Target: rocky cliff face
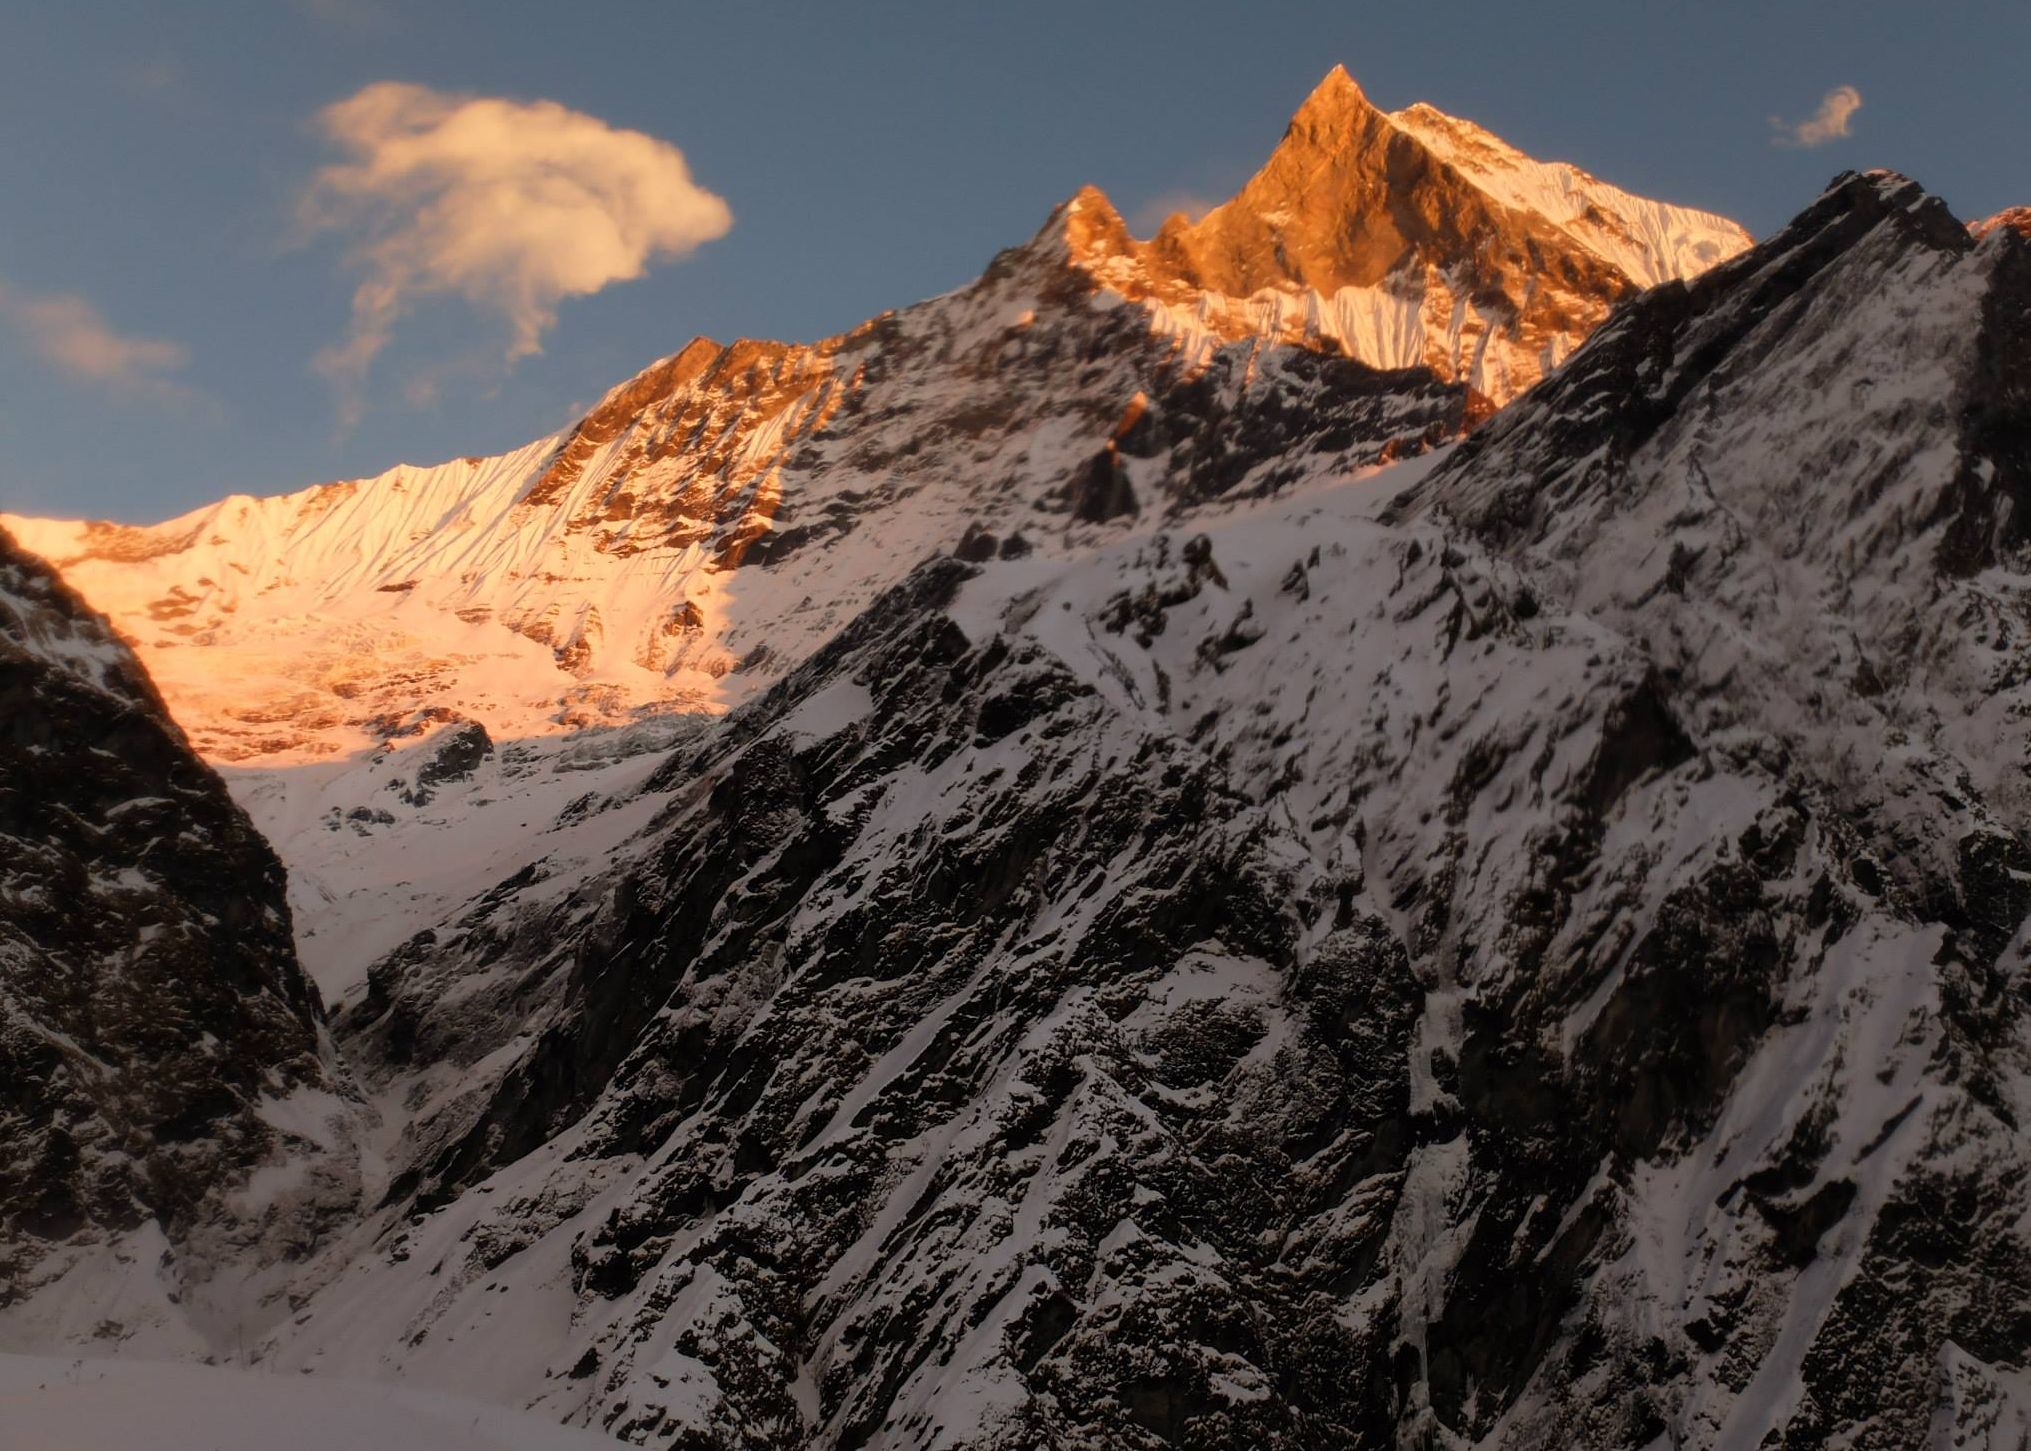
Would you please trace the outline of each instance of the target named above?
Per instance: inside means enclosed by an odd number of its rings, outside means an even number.
[[[2023,1217],[2022,993],[2031,880],[2025,793],[2026,491],[2031,482],[2031,247],[2014,229],[1992,229],[1978,245],[1937,200],[1899,176],[1845,176],[1781,235],[1690,287],[1659,289],[1624,311],[1562,377],[1452,459],[1398,509],[1444,515],[1533,574],[1547,595],[1624,633],[1639,632],[1688,736],[1762,756],[1763,772],[1806,806],[1807,844],[1819,857],[1796,915],[1742,903],[1772,931],[1772,956],[1727,954],[1668,990],[1710,994],[1694,1018],[1710,1087],[1677,1163],[1636,1177],[1628,1198],[1671,1181],[1673,1224],[1694,1230],[1677,1266],[1659,1263],[1639,1232],[1612,1269],[1621,1307],[1599,1317],[1634,1343],[1662,1321],[1683,1331],[1694,1388],[1678,1418],[1724,1445],[1777,1430],[1781,1444],[1916,1445],[1929,1434],[2000,1445],[2021,1434],[2027,1323],[2018,1308],[2031,1268]],[[1506,997],[1504,1035],[1542,1017],[1537,984]],[[1589,1394],[1601,1371],[1576,1364],[1551,1373],[1560,1397]],[[1761,979],[1760,1028],[1739,1019],[1744,974]]]
[[[414,1104],[383,1207],[315,1271],[323,1287],[265,1350],[281,1366],[332,1366],[370,1345],[386,1369],[500,1393],[647,1444],[695,1447],[1631,1446],[2011,1444],[2031,1418],[2024,973],[2031,876],[2024,791],[2031,244],[2009,227],[1977,239],[1908,181],[1846,176],[1784,232],[1734,262],[1631,303],[1550,382],[1463,445],[1381,475],[1056,559],[969,548],[918,569],[794,671],[629,792],[582,811],[640,810],[606,872],[520,876],[383,961],[337,1031],[372,1086]]]
[[[0,532],[0,1138],[0,1335],[13,1340],[78,1331],[147,1343],[167,1325],[197,1320],[203,1334],[243,1328],[216,1322],[218,1278],[265,1280],[270,1292],[315,1240],[327,1215],[355,1210],[337,1137],[348,1115],[321,1042],[317,995],[296,965],[280,863],[177,729],[130,650],[42,563]],[[120,1294],[103,1294],[108,1271],[126,1265]],[[68,1277],[91,1287],[66,1304]]]

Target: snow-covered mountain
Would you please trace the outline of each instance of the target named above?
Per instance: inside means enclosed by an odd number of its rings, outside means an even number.
[[[615,389],[575,427],[515,452],[258,499],[238,496],[153,528],[6,518],[131,640],[201,752],[216,764],[288,864],[303,961],[334,1003],[359,992],[367,964],[538,856],[598,857],[611,847],[603,821],[549,831],[565,807],[646,775],[649,753],[777,680],[928,554],[1070,556],[1175,518],[1348,477],[1456,436],[1561,356],[1642,282],[1694,272],[1749,243],[1739,228],[1705,214],[1635,199],[1568,166],[1544,167],[1426,106],[1386,116],[1337,68],[1304,105],[1262,173],[1216,214],[1138,242],[1098,191],[1082,191],[970,286],[809,346],[698,340]],[[584,727],[630,727],[590,743]]]
[[[155,530],[24,524],[124,625],[289,862],[330,1021],[306,1000],[273,1072],[343,1121],[220,1157],[276,1090],[246,1086],[178,1149],[264,1186],[307,1167],[321,1193],[260,1213],[263,1275],[179,1324],[166,1299],[149,1322],[158,1347],[477,1396],[650,1445],[697,1448],[2016,1446],[2031,1429],[2031,1036],[2022,984],[2031,948],[2031,234],[2010,215],[1970,228],[1901,176],[1848,174],[1764,244],[1526,157],[1425,107],[1385,116],[1336,71],[1234,203],[1139,241],[1089,192],[971,286],[814,347],[696,344],[621,388],[570,433],[511,456],[217,509]],[[116,1292],[126,1267],[85,1263],[0,1313],[6,1343],[93,1339],[68,1308]],[[266,980],[193,1050],[228,1060],[263,1030]],[[55,899],[7,883],[0,932]],[[125,983],[121,942],[78,968]],[[131,661],[88,619],[92,658]]]
[[[1979,240],[1902,177],[1845,176],[1783,233],[1690,285],[1669,282],[1628,306],[1549,383],[1463,444],[1380,474],[1064,557],[932,561],[625,799],[652,812],[600,875],[513,881],[385,961],[336,1028],[367,1083],[418,1086],[384,1210],[328,1254],[331,1277],[264,1349],[277,1366],[379,1370],[499,1395],[652,1445],[710,1446],[2014,1445],[2031,1419],[2024,921],[2031,907],[2024,630],[2031,617],[2031,242],[2003,227]]]
[[[573,428],[513,452],[261,499],[235,497],[156,527],[5,518],[131,637],[202,751],[212,760],[287,766],[377,747],[433,709],[481,722],[497,741],[532,738],[662,710],[722,710],[766,687],[921,559],[974,534],[973,549],[1064,553],[1181,509],[1285,489],[1432,447],[1534,381],[1641,284],[1693,273],[1749,244],[1724,220],[1631,197],[1568,166],[1539,166],[1475,127],[1422,107],[1386,116],[1337,68],[1305,104],[1264,170],[1226,207],[1138,243],[1100,192],[1084,190],[970,286],[811,345],[697,340],[618,387]]]
[[[2031,899],[2024,632],[2031,615],[2031,240],[2004,226],[1976,237],[1915,185],[1884,173],[1843,177],[1781,234],[1690,283],[1670,281],[1626,305],[1555,377],[1463,442],[1389,468],[1054,555],[929,560],[756,699],[638,761],[560,821],[609,845],[526,867],[381,960],[332,1025],[362,1095],[388,1115],[370,1210],[322,1241],[257,1355],[274,1368],[380,1375],[517,1404],[647,1444],[698,1447],[2013,1445],[2031,1421],[2024,971]]]
[[[1342,67],[1334,69],[1301,108],[1269,163],[1230,201],[1196,221],[1172,216],[1149,243],[1134,242],[1116,225],[1085,228],[1082,249],[1094,273],[1123,294],[1150,302],[1155,322],[1198,349],[1244,333],[1333,346],[1380,367],[1426,367],[1499,405],[1522,392],[1558,363],[1632,290],[1697,274],[1749,246],[1748,234],[1725,218],[1630,195],[1566,163],[1538,163],[1481,128],[1422,103],[1392,114],[1376,109]]]

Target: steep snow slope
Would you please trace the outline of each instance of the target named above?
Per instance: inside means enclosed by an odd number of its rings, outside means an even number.
[[[1536,161],[1480,127],[1421,103],[1389,115],[1391,123],[1418,138],[1437,156],[1469,178],[1473,185],[1512,209],[1545,219],[1643,288],[1692,277],[1746,249],[1753,241],[1738,224],[1716,215],[1632,195],[1568,163]]]
[[[1788,229],[1738,261],[1640,299],[1544,388],[1463,445],[1362,483],[1321,488],[1063,557],[929,562],[769,691],[661,765],[609,872],[535,898],[516,880],[383,961],[336,1029],[373,1090],[420,1105],[391,1159],[388,1204],[306,1269],[303,1312],[262,1347],[274,1365],[386,1373],[533,1405],[646,1443],[721,1447],[2005,1444],[2027,1417],[2030,1050],[2021,992],[2031,880],[2024,795],[2031,243],[2007,227],[1978,240],[1901,177],[1845,177]]]
[[[0,532],[0,1290],[0,1343],[45,1343],[75,1334],[191,1346],[257,1334],[279,1312],[259,1309],[330,1217],[356,1213],[356,1183],[345,1134],[352,1115],[322,1038],[317,996],[297,966],[280,865],[213,773],[194,757],[130,650],[44,565]]]
[[[416,725],[363,756],[276,769],[223,766],[222,775],[252,817],[288,857],[290,900],[301,962],[334,1011],[362,991],[368,966],[419,933],[442,925],[506,878],[523,872],[533,892],[549,891],[605,868],[614,852],[654,811],[639,789],[667,751],[700,735],[710,717],[672,714],[608,730],[496,744],[476,722]]]

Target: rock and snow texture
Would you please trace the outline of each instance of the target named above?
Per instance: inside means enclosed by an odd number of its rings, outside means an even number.
[[[970,537],[978,550],[1066,553],[1179,509],[1279,490],[1431,447],[1529,384],[1642,282],[1688,274],[1748,244],[1740,229],[1706,215],[1630,197],[1567,166],[1540,167],[1478,129],[1423,107],[1386,117],[1337,69],[1305,104],[1270,162],[1237,198],[1196,226],[1138,243],[1103,196],[1088,188],[970,286],[811,345],[698,340],[617,388],[572,429],[497,458],[471,458],[268,498],[235,497],[153,528],[6,518],[132,640],[200,749],[211,760],[281,768],[371,750],[430,708],[480,722],[497,742],[546,736],[659,711],[720,711],[765,688],[925,556]]]
[[[1518,395],[1558,364],[1625,298],[1645,286],[1695,275],[1750,246],[1748,233],[1720,216],[1629,195],[1566,163],[1538,163],[1479,127],[1420,104],[1392,114],[1375,108],[1343,69],[1335,68],[1300,109],[1271,160],[1233,199],[1194,222],[1176,215],[1147,243],[1130,240],[1115,221],[1088,234],[1088,266],[1129,295],[1151,299],[1158,321],[1200,347],[1244,331],[1326,345],[1379,367],[1425,367],[1499,405]]]
[[[2026,963],[2031,471],[2031,240],[2002,227],[1977,240],[1911,183],[1846,176],[1781,235],[1691,284],[1670,283],[1629,306],[1551,382],[1467,442],[1372,477],[1117,540],[1079,558],[949,558],[922,566],[774,687],[662,761],[606,874],[516,878],[383,960],[334,1027],[369,1092],[417,1105],[389,1156],[386,1202],[306,1270],[317,1288],[260,1349],[275,1367],[378,1373],[527,1405],[646,1444],[698,1447],[2014,1446],[2031,1414]]]
[[[1420,108],[1386,117],[1335,75],[1236,203],[1140,243],[1088,192],[971,287],[813,348],[694,345],[615,393],[578,428],[519,456],[220,509],[152,532],[41,525],[37,535],[125,620],[191,689],[202,740],[243,761],[238,790],[298,834],[334,931],[361,922],[331,1039],[382,1124],[360,1215],[324,1219],[249,1351],[272,1369],[405,1379],[653,1445],[700,1448],[2020,1446],[2031,1417],[2031,1037],[2024,990],[2031,873],[2031,237],[2010,219],[1970,230],[1902,177],[1844,176],[1781,234],[1743,254],[1724,223],[1654,208]],[[348,661],[326,682],[277,656],[279,715],[250,722],[204,704],[202,668],[292,629]],[[1431,282],[1434,245],[1475,236],[1441,329],[1348,292]],[[113,644],[46,621],[25,631],[44,670],[99,670]],[[1405,180],[1386,228],[1334,207],[1379,175]],[[1559,371],[1460,443],[1463,422],[1579,345]],[[1362,346],[1415,337],[1417,371],[1377,372]],[[641,714],[626,731],[556,739],[565,724]],[[1517,254],[1551,260],[1518,290]]]
[[[174,725],[131,651],[42,563],[0,532],[0,1339],[18,1344],[85,1336],[187,1347],[249,1330],[227,1303],[257,1306],[315,1240],[328,1216],[357,1212],[342,1132],[351,1115],[327,1060],[316,993],[297,967],[280,863]]]

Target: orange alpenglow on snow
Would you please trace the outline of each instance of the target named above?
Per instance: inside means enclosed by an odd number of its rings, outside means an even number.
[[[1086,187],[972,285],[811,345],[697,340],[615,389],[576,426],[513,452],[264,498],[234,497],[153,528],[7,518],[24,543],[50,557],[135,643],[200,750],[215,760],[267,766],[337,758],[380,745],[421,709],[482,721],[497,738],[548,736],[665,711],[716,713],[745,698],[815,648],[882,588],[985,516],[1048,547],[1127,527],[1178,485],[1138,462],[1138,447],[1162,446],[1179,473],[1179,386],[1223,368],[1223,350],[1281,346],[1388,370],[1421,369],[1460,396],[1437,413],[1370,411],[1321,468],[1356,469],[1431,447],[1533,384],[1635,290],[1699,271],[1749,245],[1747,234],[1721,217],[1634,197],[1563,163],[1537,163],[1476,126],[1422,105],[1384,114],[1336,67],[1303,104],[1265,166],[1230,202],[1138,241],[1102,192]],[[1210,436],[1193,444],[1191,498],[1233,487]]]

